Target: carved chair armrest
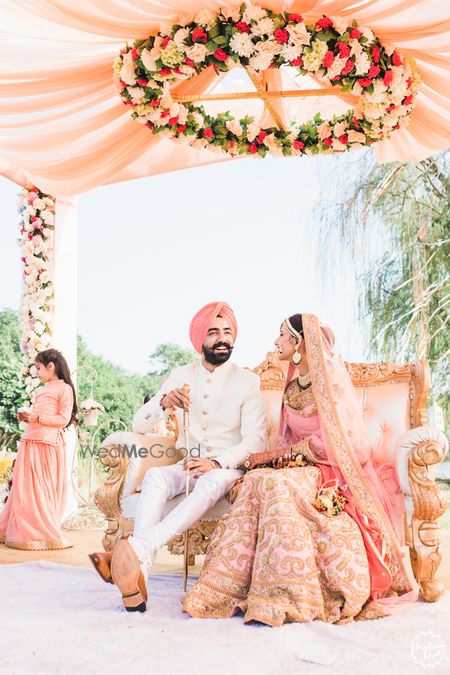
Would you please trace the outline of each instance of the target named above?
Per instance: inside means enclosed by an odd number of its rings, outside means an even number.
[[[396,465],[397,475],[401,489],[405,496],[413,497],[415,486],[425,487],[434,482],[434,466],[442,461],[448,452],[448,440],[442,432],[432,426],[423,426],[412,429],[406,433],[398,440],[396,448]]]
[[[405,499],[406,522],[405,539],[409,548],[414,575],[419,583],[423,599],[430,602],[436,601],[444,591],[444,586],[435,576],[441,561],[438,518],[445,512],[447,502],[435,481],[434,466],[443,460],[448,450],[448,441],[443,433],[432,427],[420,427],[411,430],[399,439],[397,446],[397,474]]]
[[[120,442],[119,437],[120,432],[116,432],[108,436],[102,443],[102,448],[104,451],[99,453],[99,460],[103,466],[107,469],[107,477],[104,483],[100,485],[94,494],[94,502],[99,509],[104,513],[107,519],[118,519],[121,515],[121,498],[126,478],[129,462],[129,458],[127,454],[113,451],[117,447]]]

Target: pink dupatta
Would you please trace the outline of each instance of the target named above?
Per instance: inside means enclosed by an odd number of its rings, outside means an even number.
[[[334,336],[329,328],[321,325],[316,315],[302,314],[303,331],[316,407],[319,414],[305,417],[283,404],[281,412],[278,445],[284,447],[303,440],[314,440],[313,451],[324,482],[336,478],[341,491],[348,500],[345,509],[359,527],[365,544],[371,579],[371,598],[391,610],[399,606],[416,600],[418,596],[418,585],[414,578],[408,552],[404,546],[404,533],[402,517],[404,509],[404,500],[396,479],[394,467],[386,465],[376,468],[372,461],[372,446],[363,418],[361,406],[341,355],[334,353]],[[287,376],[287,385],[294,375],[294,367],[290,365]],[[381,480],[381,475],[389,480]]]

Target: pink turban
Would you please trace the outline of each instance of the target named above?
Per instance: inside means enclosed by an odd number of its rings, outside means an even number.
[[[232,332],[233,342],[235,341],[237,334],[237,322],[233,311],[227,303],[223,302],[213,302],[206,305],[196,313],[191,322],[189,332],[191,341],[195,350],[200,354],[208,331],[212,323],[219,315],[227,321]]]

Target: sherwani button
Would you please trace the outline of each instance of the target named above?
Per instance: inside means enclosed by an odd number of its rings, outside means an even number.
[[[211,377],[210,379],[209,377],[206,381],[207,383],[211,383],[212,381]]]
[[[208,411],[204,410],[202,412],[203,416],[204,415],[208,414]]]
[[[208,427],[207,426],[203,426],[202,429],[202,430],[207,431],[208,429]]]
[[[208,398],[209,396],[209,394],[205,394],[204,393],[203,398]]]

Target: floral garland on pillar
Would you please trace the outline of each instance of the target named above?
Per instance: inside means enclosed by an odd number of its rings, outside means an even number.
[[[18,206],[20,217],[20,235],[18,242],[22,255],[21,260],[23,264],[22,281],[23,281],[20,317],[22,333],[21,348],[23,355],[23,365],[21,371],[21,376],[27,395],[30,396],[39,384],[34,363],[37,353],[49,347],[51,342],[54,304],[54,289],[52,279],[52,263],[49,252],[53,245],[55,214],[55,199],[44,193],[34,186],[26,186],[19,195]]]

